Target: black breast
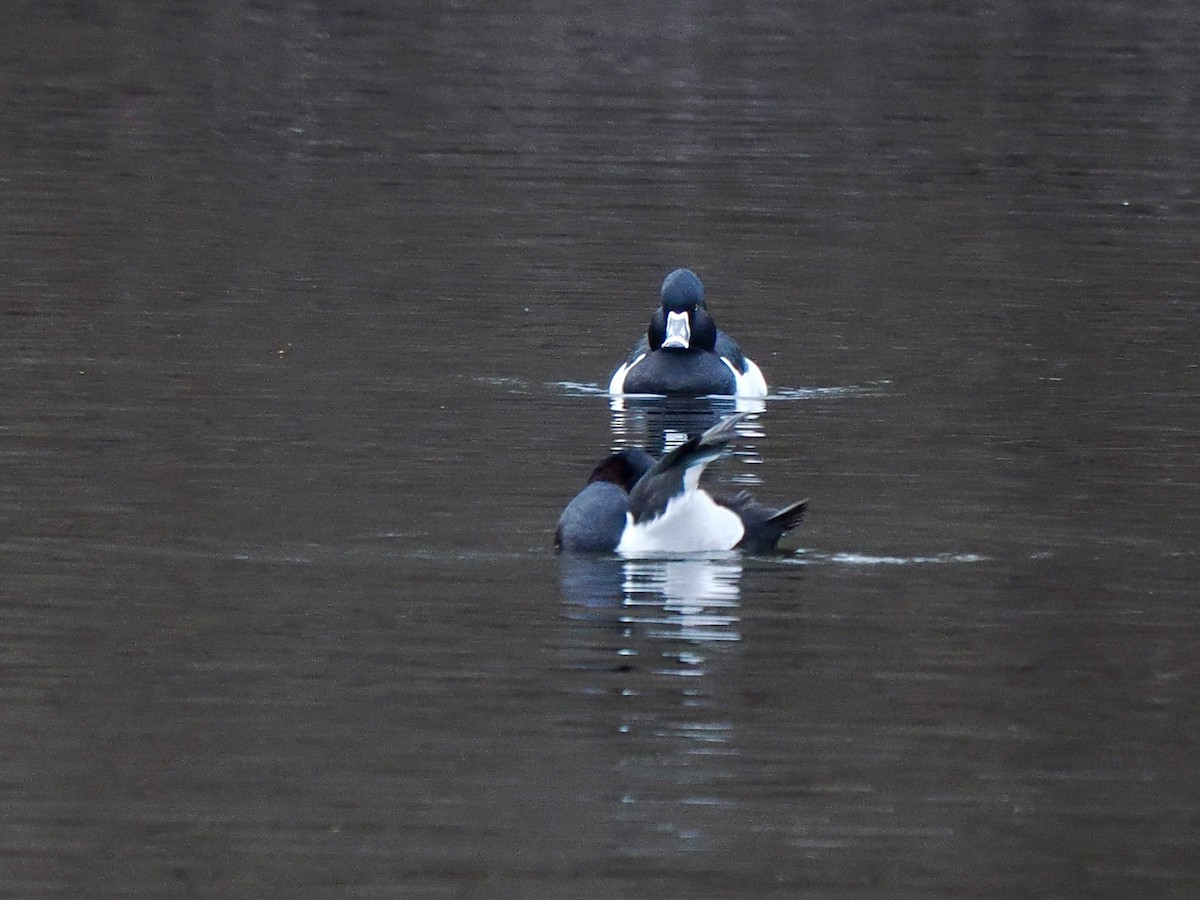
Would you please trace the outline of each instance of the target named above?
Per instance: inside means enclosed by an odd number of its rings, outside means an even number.
[[[625,393],[647,393],[677,396],[701,396],[709,394],[730,395],[735,393],[736,383],[733,373],[715,353],[704,351],[657,350],[649,354],[626,375],[623,389]]]

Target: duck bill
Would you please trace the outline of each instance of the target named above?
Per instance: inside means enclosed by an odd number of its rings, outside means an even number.
[[[690,345],[690,326],[687,313],[669,312],[667,317],[666,334],[661,346],[665,349],[687,349]]]

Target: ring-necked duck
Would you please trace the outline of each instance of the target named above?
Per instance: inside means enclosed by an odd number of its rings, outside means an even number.
[[[631,556],[645,553],[743,550],[750,553],[772,552],[783,535],[800,524],[807,510],[807,499],[777,510],[766,507],[744,491],[729,497],[713,496],[698,486],[703,467],[721,455],[746,413],[730,415],[699,436],[690,438],[656,462],[641,450],[624,450],[607,457],[594,469],[585,488],[568,504],[561,516],[554,536],[557,549],[570,551],[617,552]]]
[[[642,338],[612,376],[609,386],[609,394],[640,393],[680,396],[733,395],[745,397],[765,397],[767,385],[759,367],[743,354],[735,340],[718,329],[705,304],[703,283],[690,269],[681,268],[673,271],[662,281],[660,307],[653,313],[646,337]]]

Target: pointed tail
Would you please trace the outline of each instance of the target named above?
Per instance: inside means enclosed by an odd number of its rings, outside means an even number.
[[[778,528],[781,536],[799,526],[805,517],[809,502],[807,498],[790,505],[778,511],[768,519],[768,523]]]

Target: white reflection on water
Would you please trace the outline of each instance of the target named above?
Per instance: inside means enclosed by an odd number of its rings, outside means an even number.
[[[740,641],[738,628],[742,563],[739,555],[727,555],[625,560],[609,557],[564,556],[561,562],[561,584],[570,619],[591,623],[606,639],[606,659],[597,668],[610,669],[614,652],[620,669],[637,668],[652,675],[694,678],[707,674],[712,646]]]
[[[709,397],[683,401],[652,394],[624,394],[622,395],[610,395],[609,405],[613,418],[615,433],[618,420],[629,412],[640,408],[652,408],[656,404],[664,404],[668,405],[682,403],[694,404],[698,406],[708,405],[725,410],[725,415],[737,412],[762,413],[766,407],[766,401],[761,398],[727,397]]]
[[[736,641],[740,636],[735,629],[738,618],[735,613],[739,603],[742,566],[739,559],[696,558],[692,559],[643,559],[626,561],[624,567],[623,604],[627,609],[646,608],[661,611],[658,615],[629,615],[622,621],[637,622],[647,627],[650,636],[695,641]]]
[[[607,610],[614,614],[624,611],[619,620],[641,624],[706,625],[725,627],[737,621],[729,611],[737,608],[740,596],[740,580],[743,568],[741,555],[731,552],[724,554],[699,554],[686,556],[622,559],[617,557],[564,554],[560,561],[560,578],[564,600],[570,604],[594,610]],[[711,635],[706,632],[696,639],[731,640],[727,632]]]

